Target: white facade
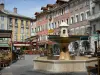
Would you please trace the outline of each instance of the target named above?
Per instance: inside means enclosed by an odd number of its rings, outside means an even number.
[[[90,14],[91,16],[88,19],[90,21],[90,26],[91,26],[91,47],[92,47],[92,49],[94,49],[94,41],[98,41],[98,36],[96,32],[97,30],[100,30],[100,1],[98,0],[98,1],[97,0],[92,0],[90,1],[90,11],[91,13]],[[99,2],[98,1],[99,1]]]
[[[31,23],[31,36],[36,36],[36,22],[32,22],[34,23]]]

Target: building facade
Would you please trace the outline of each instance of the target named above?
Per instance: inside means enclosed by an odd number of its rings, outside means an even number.
[[[91,31],[91,44],[92,46],[90,47],[94,48],[94,41],[98,41],[98,34],[95,32],[98,30],[100,30],[100,1],[98,0],[91,0],[90,3],[90,15],[88,19],[90,21]],[[99,37],[99,39],[100,39],[100,38]],[[98,43],[98,45],[99,45],[99,44]]]
[[[69,3],[69,4],[70,18],[68,18],[69,22],[69,26],[70,24],[69,28],[72,35],[85,35],[89,33],[89,30],[88,32],[90,25],[88,19],[88,18],[90,14],[90,9],[89,11],[90,7],[90,3],[89,5],[90,0],[70,0]]]
[[[40,8],[44,11],[40,12],[37,12],[35,13],[36,17],[36,24],[37,34],[39,37],[39,43],[42,43],[43,45],[42,41],[43,39],[43,43],[45,41],[49,42],[49,41],[47,37],[49,35],[59,35],[60,31],[59,30],[59,25],[63,23],[64,22],[68,24],[69,26],[69,34],[72,35],[88,35],[86,34],[90,35],[90,21],[89,23],[88,18],[90,15],[90,0],[67,0],[69,1],[65,0],[57,0],[55,4],[47,4],[47,6]]]
[[[49,13],[45,11],[48,11],[44,8],[42,8],[40,9],[44,11],[40,13],[37,12],[35,13],[36,17],[36,31],[38,38],[38,45],[39,45],[41,50],[45,48],[46,50],[46,43],[48,40],[47,38],[48,34],[48,20],[47,16],[48,14],[46,13]]]
[[[21,42],[25,42],[25,39],[31,36],[31,24],[33,21],[33,19],[29,17],[24,16],[17,13],[17,8],[15,8],[14,7],[13,12],[11,12],[7,10],[5,10],[4,5],[5,7],[4,3],[1,3],[0,6],[0,12],[4,14],[0,14],[1,16],[2,23],[1,21],[0,24],[2,25],[0,25],[2,29],[11,30],[12,30],[12,39],[13,43],[18,42],[19,45],[20,46],[22,45],[20,44],[19,43]],[[16,44],[13,45],[16,46]]]

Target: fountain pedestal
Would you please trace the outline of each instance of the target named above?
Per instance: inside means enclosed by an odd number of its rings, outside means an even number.
[[[95,66],[96,63],[97,65],[97,59],[95,58],[91,58],[91,59],[83,57],[75,57],[75,60],[49,60],[45,58],[41,59],[42,58],[39,58],[35,60],[34,61],[34,70],[42,71],[43,72],[58,73],[72,73],[70,72],[77,73],[82,72],[87,73],[87,71],[86,67],[89,66]]]

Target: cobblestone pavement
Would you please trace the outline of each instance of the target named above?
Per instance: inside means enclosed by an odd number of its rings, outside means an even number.
[[[83,73],[84,74],[80,73],[82,74],[74,74],[76,73],[72,74],[74,73],[68,74],[64,73],[60,74],[55,74],[43,72],[35,71],[33,69],[33,62],[32,58],[29,57],[23,60],[19,60],[15,63],[14,63],[8,67],[7,67],[0,71],[0,75],[87,75]],[[38,56],[33,56],[33,59],[37,57]]]

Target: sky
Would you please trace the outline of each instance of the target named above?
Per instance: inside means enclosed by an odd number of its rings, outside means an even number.
[[[5,9],[13,12],[13,8],[16,7],[17,8],[17,12],[22,15],[24,15],[30,17],[34,17],[34,13],[36,12],[40,12],[41,11],[41,7],[44,6],[46,6],[48,4],[53,4],[57,1],[55,0],[4,0],[5,5]],[[3,0],[0,0],[1,1]]]

